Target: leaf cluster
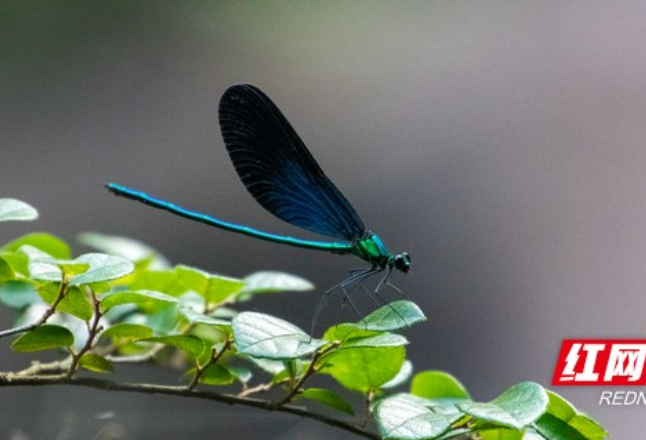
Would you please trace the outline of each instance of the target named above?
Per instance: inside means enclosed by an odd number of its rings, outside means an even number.
[[[381,438],[410,440],[465,438],[477,434],[484,440],[524,440],[603,439],[607,431],[562,398],[531,381],[514,385],[490,402],[474,402],[462,384],[447,372],[425,371],[414,374],[411,362],[406,359],[407,340],[400,331],[427,319],[415,303],[402,300],[387,304],[358,322],[334,325],[316,339],[292,323],[266,314],[241,310],[255,296],[278,292],[311,290],[313,286],[302,278],[279,272],[259,272],[239,280],[186,265],[172,265],[154,249],[135,240],[92,233],[82,234],[78,240],[97,251],[73,257],[68,243],[50,234],[32,232],[0,247],[0,302],[16,311],[16,326],[0,332],[0,337],[14,337],[11,348],[18,353],[54,350],[61,354],[59,361],[35,365],[23,371],[0,373],[0,386],[25,380],[70,382],[83,370],[94,376],[113,373],[123,363],[139,364],[153,361],[162,367],[180,368],[183,393],[218,393],[238,403],[274,410],[294,408],[295,404],[307,406],[306,414],[330,424],[334,420],[319,411],[339,412],[337,426],[377,439],[367,425],[374,422]],[[37,216],[35,208],[14,199],[0,199],[0,221],[34,220]],[[313,376],[332,377],[339,387],[309,387]],[[412,379],[408,393],[392,391]],[[352,395],[361,397],[362,408],[358,408]]]

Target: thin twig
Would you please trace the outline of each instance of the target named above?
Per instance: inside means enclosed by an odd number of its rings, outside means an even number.
[[[112,355],[105,355],[106,359],[114,363],[144,363],[154,359],[158,352],[159,352],[166,347],[160,343],[159,345],[155,345],[148,351],[144,353],[140,354],[124,356]]]
[[[59,292],[55,300],[40,318],[36,322],[5,330],[0,332],[0,339],[4,337],[12,335],[26,332],[34,329],[46,323],[46,322],[56,311],[56,309],[60,302],[64,299],[67,288],[67,283],[64,279],[60,284]]]
[[[233,342],[228,338],[219,353],[215,348],[212,348],[211,353],[209,360],[202,365],[200,365],[196,359],[196,371],[191,381],[187,387],[188,390],[193,390],[200,380],[203,374],[206,370],[209,367],[216,364],[222,356],[230,347]]]
[[[72,355],[71,362],[66,374],[69,379],[76,371],[81,357],[93,347],[94,341],[98,333],[101,331],[100,322],[102,315],[100,307],[100,302],[92,291],[93,310],[94,312],[92,322],[88,324],[88,338],[85,344],[79,352]]]
[[[285,395],[282,399],[280,399],[273,404],[274,407],[280,407],[288,403],[297,395],[301,392],[303,385],[308,378],[318,371],[318,367],[317,363],[320,358],[338,346],[338,343],[332,343],[324,349],[319,351],[315,352],[306,371],[298,381],[292,388],[289,393]]]
[[[275,407],[271,401],[251,398],[242,398],[232,395],[196,390],[188,390],[183,386],[171,386],[148,384],[126,383],[120,383],[105,379],[78,377],[58,377],[36,376],[27,377],[10,373],[0,374],[0,387],[7,386],[36,386],[59,385],[79,386],[99,389],[107,391],[117,391],[150,394],[159,394],[180,397],[196,398],[234,405],[240,405],[269,411],[273,411],[290,414],[314,420],[355,434],[371,440],[378,440],[381,438],[376,434],[349,422],[310,411],[305,408],[286,405]]]
[[[361,426],[365,427],[368,423],[370,419],[371,411],[371,405],[374,398],[374,392],[369,390],[366,394],[364,402],[364,412],[363,419],[361,425]]]
[[[58,375],[62,374],[68,370],[71,362],[71,356],[66,359],[47,363],[34,362],[31,366],[23,370],[19,371],[13,374],[20,376],[25,376]]]
[[[252,387],[245,388],[244,390],[237,394],[238,397],[243,398],[244,398],[253,394],[261,392],[265,392],[269,390],[275,386],[275,383],[269,382],[271,383],[262,383],[256,386]]]

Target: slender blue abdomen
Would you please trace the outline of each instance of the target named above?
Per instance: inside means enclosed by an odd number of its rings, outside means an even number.
[[[316,250],[326,251],[343,254],[351,252],[353,245],[350,243],[328,242],[304,240],[280,235],[273,234],[261,231],[242,225],[226,222],[198,212],[188,210],[169,202],[156,198],[152,197],[145,193],[114,183],[107,183],[107,188],[116,195],[123,196],[140,202],[156,208],[164,210],[185,218],[196,221],[225,230],[276,243]]]

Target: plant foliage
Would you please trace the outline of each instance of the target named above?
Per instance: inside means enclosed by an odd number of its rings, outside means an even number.
[[[17,353],[53,350],[60,354],[59,362],[38,364],[23,371],[0,373],[0,386],[28,383],[85,383],[77,376],[81,369],[105,379],[123,363],[155,362],[169,368],[181,359],[183,385],[165,390],[187,394],[209,391],[212,399],[308,415],[372,439],[379,437],[365,425],[372,419],[380,438],[410,440],[464,438],[477,434],[483,439],[533,440],[604,439],[608,433],[592,419],[578,412],[569,402],[531,381],[514,385],[489,402],[474,402],[463,385],[447,372],[432,371],[413,372],[412,364],[406,360],[407,339],[399,332],[426,319],[419,307],[410,301],[396,301],[382,307],[360,321],[336,325],[326,330],[321,338],[315,338],[290,322],[262,313],[242,311],[242,303],[267,293],[310,290],[314,287],[304,279],[280,272],[259,272],[239,280],[185,265],[172,266],[155,249],[134,240],[91,233],[82,234],[79,241],[100,251],[72,257],[69,244],[50,234],[36,232],[11,241],[0,248],[0,303],[15,310],[17,326],[0,332],[0,337],[13,337],[11,348]],[[22,221],[38,218],[35,208],[14,199],[0,199],[0,221]],[[335,389],[308,386],[313,375],[329,376],[341,385]],[[392,391],[412,379],[409,393]],[[364,408],[357,408],[352,394],[363,396]],[[323,409],[339,416],[329,416],[315,412]],[[307,410],[295,410],[294,403],[308,406]],[[86,384],[94,386],[103,382],[95,380]]]

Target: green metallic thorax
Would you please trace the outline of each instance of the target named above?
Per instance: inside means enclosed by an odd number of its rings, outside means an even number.
[[[386,248],[384,244],[377,235],[370,233],[367,237],[356,242],[351,250],[352,253],[362,259],[376,266],[385,267],[393,256]]]

